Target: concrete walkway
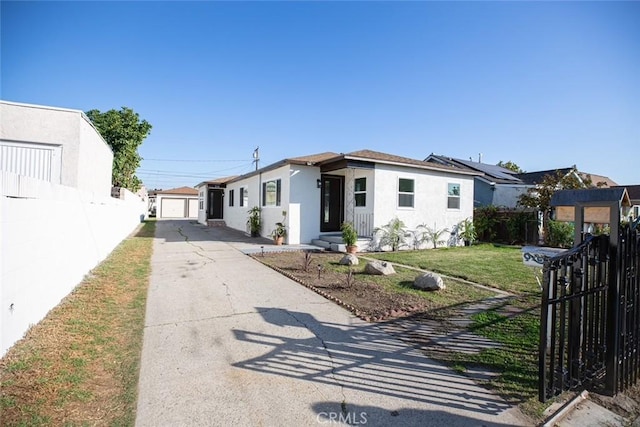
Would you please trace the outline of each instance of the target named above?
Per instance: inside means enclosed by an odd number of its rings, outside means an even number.
[[[378,325],[364,322],[340,307],[248,257],[243,251],[273,248],[269,241],[258,241],[224,228],[207,228],[189,221],[164,221],[157,222],[150,288],[148,296],[141,367],[136,426],[312,426],[316,425],[417,426],[513,426],[526,425],[518,411],[471,380],[424,356],[418,351],[395,338]]]

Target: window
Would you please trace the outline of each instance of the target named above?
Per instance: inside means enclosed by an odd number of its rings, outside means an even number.
[[[234,206],[234,190],[230,190],[229,193],[229,206]]]
[[[399,180],[398,193],[399,191],[398,204],[399,207],[414,207],[414,179],[406,179],[400,178]]]
[[[448,198],[447,207],[450,209],[460,209],[460,184],[452,183],[448,183]]]
[[[199,194],[199,210],[204,210],[204,191],[200,191]]]
[[[366,206],[366,178],[356,178],[355,181],[354,195],[355,197],[355,207],[362,207]]]
[[[241,187],[240,190],[239,200],[239,204],[241,207],[248,206],[248,189],[244,187]]]
[[[264,182],[263,184],[262,205],[265,206],[281,206],[281,179]]]

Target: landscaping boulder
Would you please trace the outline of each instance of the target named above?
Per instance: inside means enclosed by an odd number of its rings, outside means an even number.
[[[429,272],[419,275],[415,280],[413,286],[418,289],[428,291],[436,291],[445,289],[446,287],[442,279],[438,274]]]
[[[359,260],[356,255],[352,254],[347,254],[340,260],[339,264],[342,265],[350,265],[350,266],[359,264]]]
[[[390,263],[382,261],[371,261],[366,264],[365,269],[365,273],[375,275],[388,275],[395,274],[395,271],[393,267]]]

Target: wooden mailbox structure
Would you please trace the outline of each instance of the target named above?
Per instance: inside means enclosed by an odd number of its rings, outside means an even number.
[[[578,245],[583,239],[585,224],[608,224],[611,231],[611,236],[617,236],[619,226],[622,218],[628,215],[631,206],[631,202],[626,188],[602,188],[598,189],[568,190],[559,190],[552,196],[551,205],[555,212],[554,219],[559,221],[574,222],[575,234],[574,245]]]

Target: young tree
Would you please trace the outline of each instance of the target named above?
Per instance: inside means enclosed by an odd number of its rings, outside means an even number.
[[[519,204],[525,207],[536,208],[543,214],[543,233],[546,239],[549,234],[549,224],[551,212],[551,200],[554,193],[559,190],[570,189],[581,189],[593,187],[590,177],[579,177],[576,167],[574,165],[572,172],[568,173],[560,171],[550,174],[545,175],[540,183],[537,184],[535,188],[530,188],[527,192],[519,197]]]
[[[135,173],[142,159],[138,153],[138,148],[149,134],[152,127],[146,120],[140,120],[139,115],[129,108],[123,107],[119,110],[110,110],[103,113],[96,109],[86,112],[87,116],[111,148],[114,154],[112,174],[112,186],[123,187],[135,192],[140,188],[141,182]]]

